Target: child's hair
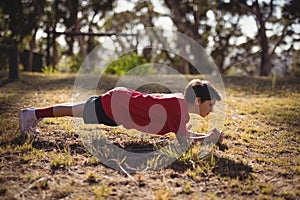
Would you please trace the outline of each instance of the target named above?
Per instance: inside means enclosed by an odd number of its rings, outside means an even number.
[[[203,102],[207,100],[213,100],[220,101],[222,100],[221,96],[210,82],[198,79],[194,79],[190,81],[186,87],[184,93],[185,98],[187,102],[192,103],[194,102],[196,97],[200,97],[202,103]]]

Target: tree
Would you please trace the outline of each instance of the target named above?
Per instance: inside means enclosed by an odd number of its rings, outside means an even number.
[[[300,1],[298,0],[289,0],[283,7],[282,9],[284,20],[291,24],[290,28],[291,27],[294,25],[292,24],[298,24],[299,26],[300,20]],[[291,49],[295,50],[294,51],[291,58],[290,58],[292,61],[292,73],[297,76],[300,77],[300,60],[299,58],[300,52],[299,48],[298,50],[293,49],[293,45],[292,46],[290,49]],[[296,32],[295,28],[291,28],[288,33],[289,37],[290,35],[292,39],[292,44],[298,43],[299,45],[300,41],[300,31]]]
[[[300,1],[296,0],[289,0],[283,7],[283,15],[286,19],[290,20],[294,20],[295,23],[299,23],[300,21]]]
[[[211,33],[211,26],[205,22],[208,20],[207,16],[207,12],[212,8],[213,4],[206,0],[192,0],[188,1],[184,0],[175,1],[171,0],[164,0],[165,5],[169,8],[170,12],[169,16],[172,20],[178,31],[183,33],[187,35],[201,44],[205,49],[208,44],[208,38]],[[190,67],[188,62],[183,62],[184,73],[189,74],[190,72]],[[186,52],[181,52],[184,53]]]
[[[284,23],[276,16],[275,11],[279,6],[272,0],[268,2],[255,0],[242,0],[240,1],[236,0],[232,0],[228,3],[223,3],[229,7],[233,7],[238,8],[238,13],[241,15],[252,15],[256,21],[258,29],[257,34],[258,43],[259,43],[261,51],[260,52],[260,76],[267,76],[270,74],[271,66],[271,59],[276,49],[281,43],[288,32],[288,28],[290,25],[290,23]],[[267,27],[268,24],[274,24],[276,23],[281,23],[282,30],[280,35],[273,35],[273,37],[268,36],[267,33],[269,31]],[[271,42],[273,44],[271,47]]]
[[[58,35],[55,34],[57,27],[63,27],[66,32],[74,33],[87,32],[96,32],[100,30],[98,23],[99,22],[94,19],[99,18],[100,21],[106,14],[113,9],[114,4],[115,0],[111,1],[112,0],[97,1],[99,0],[78,0],[72,1],[64,0],[62,1],[58,0],[54,0],[54,2],[47,1],[49,7],[45,7],[46,13],[44,20],[44,29],[51,33],[52,39],[51,43],[52,49],[52,63],[53,67],[57,64],[58,60],[58,49],[56,39]],[[74,34],[65,36],[65,40],[68,46],[66,51],[61,53],[65,53],[69,56],[75,55],[74,48],[74,44],[77,40],[79,48],[79,56],[83,58],[87,56],[87,53],[93,49],[97,44],[96,40],[90,36],[83,36],[79,34]],[[50,52],[49,48],[47,51]]]
[[[154,7],[150,1],[137,1],[134,6],[132,10],[128,10],[121,12],[115,12],[111,17],[107,19],[104,25],[105,29],[115,32],[121,32],[130,30],[134,30],[136,26],[141,25],[145,27],[155,27],[154,21],[163,14],[154,11]],[[114,42],[119,46],[118,51],[123,52],[127,49],[136,49],[138,42],[139,36],[138,38],[138,30],[131,32],[137,36],[127,37],[118,37],[114,38]],[[152,55],[156,49],[149,48],[145,48],[142,52],[144,58],[149,62],[153,61]],[[149,38],[149,43],[150,43],[149,47],[153,45],[153,38]],[[156,41],[160,40],[159,36],[154,36]],[[142,36],[145,37],[145,35]]]
[[[115,12],[112,16],[108,18],[104,24],[104,28],[108,31],[108,30],[119,33],[121,32],[135,29],[136,26],[141,25],[145,27],[153,27],[155,26],[154,21],[156,18],[160,16],[160,13],[155,12],[152,4],[151,1],[137,1],[134,6],[132,10],[128,10],[121,12]],[[128,38],[124,37],[126,38],[115,38],[115,42],[119,44],[122,49],[121,50],[129,48],[133,48],[138,44],[133,44],[132,38]]]
[[[75,0],[71,1],[65,1],[59,11],[65,14],[61,16],[62,18],[62,23],[65,27],[67,32],[75,32],[79,33],[84,29],[88,30],[89,33],[99,30],[98,24],[95,18],[97,17],[100,19],[104,18],[108,11],[113,10],[114,1],[108,0],[101,1],[97,0]],[[74,39],[76,39],[79,45],[81,57],[86,57],[88,52],[92,50],[96,46],[95,42],[92,37],[84,37],[80,35],[75,36],[71,36],[65,37],[69,47],[67,51],[69,55],[73,54]]]
[[[232,65],[226,65],[225,62],[226,58],[228,58],[231,52],[235,50],[235,49],[231,43],[230,44],[230,39],[235,38],[236,38],[242,35],[242,33],[239,24],[240,20],[240,16],[238,15],[229,13],[220,8],[216,9],[215,8],[212,12],[214,13],[216,24],[212,29],[212,34],[211,36],[213,41],[213,45],[210,47],[212,48],[211,55],[213,58],[221,73],[224,73],[229,70]]]
[[[42,8],[45,1],[31,0],[33,1],[27,1],[24,3],[20,0],[11,1],[9,0],[2,0],[0,4],[1,13],[3,14],[2,19],[5,25],[2,30],[10,40],[15,40],[18,44],[22,44],[23,40],[34,32],[37,23],[40,19],[42,12],[41,8]]]
[[[35,46],[35,36],[37,31],[39,20],[40,22],[43,12],[43,8],[46,0],[36,0],[28,1],[24,2],[20,0],[16,0],[12,1],[8,0],[4,0],[0,1],[0,5],[1,19],[4,22],[2,27],[1,34],[5,36],[4,39],[1,39],[0,42],[13,43],[19,44],[18,45],[21,50],[25,47],[28,40],[30,44],[29,68],[25,70],[31,71],[33,55],[33,50]]]

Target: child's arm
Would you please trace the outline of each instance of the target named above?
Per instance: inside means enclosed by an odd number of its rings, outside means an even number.
[[[198,133],[188,130],[187,129],[187,134],[176,134],[177,139],[181,145],[186,145],[189,143],[197,142],[206,143],[222,143],[223,139],[223,134],[219,131],[217,129],[213,129],[210,133],[211,134],[204,134]]]

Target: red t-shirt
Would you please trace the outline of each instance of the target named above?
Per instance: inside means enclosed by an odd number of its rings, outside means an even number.
[[[161,135],[171,132],[185,135],[187,133],[186,124],[189,120],[189,115],[187,109],[187,104],[183,94],[147,94],[122,87],[118,87],[102,95],[101,102],[106,115],[112,120],[128,129],[135,129],[144,132]]]

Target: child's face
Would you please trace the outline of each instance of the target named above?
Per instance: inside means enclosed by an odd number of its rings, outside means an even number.
[[[215,104],[216,101],[214,100],[207,100],[203,102],[200,102],[199,105],[199,115],[203,117],[205,117],[211,112],[213,112],[213,108]]]

